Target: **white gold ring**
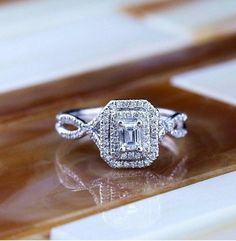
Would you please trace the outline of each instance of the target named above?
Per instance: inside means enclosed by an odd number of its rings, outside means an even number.
[[[105,160],[110,167],[117,168],[140,168],[149,166],[159,157],[159,145],[166,134],[178,138],[183,137],[187,134],[186,125],[187,115],[168,109],[156,108],[146,100],[112,100],[103,108],[98,108],[76,109],[60,113],[56,117],[56,129],[60,136],[67,139],[76,139],[88,134],[96,144],[100,151],[101,158]],[[71,130],[66,127],[71,124],[75,129]]]

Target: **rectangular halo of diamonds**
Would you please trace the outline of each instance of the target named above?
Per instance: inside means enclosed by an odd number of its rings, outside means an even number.
[[[159,152],[158,141],[158,127],[159,113],[147,100],[116,100],[108,103],[101,115],[100,129],[101,133],[101,149],[100,149],[102,158],[106,160],[108,164],[114,167],[142,167],[150,165],[158,156]]]

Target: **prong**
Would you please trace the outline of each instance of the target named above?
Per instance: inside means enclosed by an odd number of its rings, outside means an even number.
[[[125,152],[126,150],[126,148],[123,144],[120,148],[121,153],[122,152]]]
[[[143,148],[140,146],[139,147],[138,145],[137,150],[141,152],[143,151]]]
[[[119,120],[118,123],[119,126],[122,127],[123,127],[124,124],[122,120]]]
[[[137,126],[139,126],[139,127],[143,125],[142,121],[140,120],[137,121]]]

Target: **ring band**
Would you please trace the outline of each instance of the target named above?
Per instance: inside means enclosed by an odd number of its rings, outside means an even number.
[[[140,168],[150,166],[159,155],[159,145],[165,135],[169,135],[178,138],[183,137],[187,134],[186,125],[187,115],[182,113],[167,109],[156,108],[146,100],[112,100],[104,107],[80,109],[74,109],[59,113],[56,117],[56,129],[60,136],[67,139],[76,139],[88,134],[95,143],[99,149],[101,157],[107,162],[109,166],[116,168]],[[67,128],[67,124],[72,126],[76,129],[71,130]]]

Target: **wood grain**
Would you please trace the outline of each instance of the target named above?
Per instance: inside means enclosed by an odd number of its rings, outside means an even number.
[[[146,15],[150,14],[154,12],[157,13],[157,12],[171,8],[179,7],[179,6],[183,4],[185,5],[191,3],[196,0],[165,0],[163,1],[147,1],[143,3],[137,4],[136,5],[134,4],[127,6],[123,7],[122,10],[123,11],[126,13],[135,17],[142,17]]]
[[[236,55],[236,35],[232,34],[224,37],[197,43],[197,44],[184,49],[181,49],[161,55],[155,55],[142,59],[138,59],[134,61],[104,68],[105,69],[98,70],[76,75],[46,83],[0,95],[0,122],[6,122],[13,121],[21,117],[28,116],[48,108],[50,106],[54,107],[55,103],[61,103],[62,107],[66,102],[71,102],[79,98],[81,104],[88,105],[95,95],[101,93],[106,96],[107,90],[114,89],[119,89],[120,85],[133,83],[140,79],[155,75],[162,76],[169,76],[179,72],[208,64],[217,62],[231,58]]]

